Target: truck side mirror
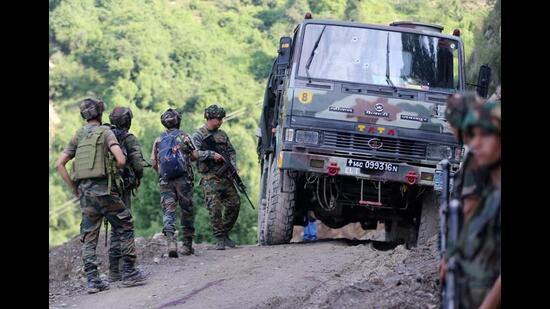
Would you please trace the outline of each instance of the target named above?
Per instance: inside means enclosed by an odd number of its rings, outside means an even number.
[[[288,65],[290,60],[290,49],[292,41],[292,38],[288,37],[281,37],[279,46],[277,62],[278,65]]]
[[[485,98],[487,97],[488,89],[490,83],[491,77],[491,68],[487,65],[481,65],[479,69],[477,85],[477,92],[481,97]]]

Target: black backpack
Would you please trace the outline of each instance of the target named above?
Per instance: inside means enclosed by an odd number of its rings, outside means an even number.
[[[137,188],[138,184],[138,180],[136,175],[134,171],[131,166],[127,163],[120,173],[121,177],[122,177],[124,190],[129,190]],[[112,126],[111,129],[116,137],[125,156],[128,156],[128,150],[126,145],[126,141],[127,137],[131,135],[127,130],[120,129],[115,126]]]

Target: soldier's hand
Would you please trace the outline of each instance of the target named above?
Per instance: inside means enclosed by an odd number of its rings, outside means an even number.
[[[76,198],[78,199],[80,198],[80,194],[77,187],[74,187],[73,190],[73,192]]]
[[[224,161],[224,160],[223,156],[219,155],[221,154],[215,153],[214,154],[214,160],[217,162]]]

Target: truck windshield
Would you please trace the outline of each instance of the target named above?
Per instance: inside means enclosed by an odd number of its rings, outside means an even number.
[[[425,35],[352,27],[328,25],[308,24],[306,27],[300,59],[298,75],[304,77],[368,84],[388,85],[388,70],[390,81],[398,87],[427,90],[432,89],[436,90],[453,91],[459,87],[459,41]],[[320,38],[314,52],[315,43]],[[309,59],[309,69],[305,68]]]

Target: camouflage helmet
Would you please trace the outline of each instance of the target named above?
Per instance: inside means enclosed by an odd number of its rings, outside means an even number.
[[[447,102],[447,106],[445,110],[445,117],[451,126],[455,128],[460,130],[463,122],[468,112],[469,108],[474,106],[483,104],[483,100],[478,96],[476,92],[468,92],[464,93],[457,93],[450,97]]]
[[[120,128],[124,128],[129,129],[131,125],[131,121],[133,117],[132,111],[127,107],[115,107],[109,116],[110,123]]]
[[[205,110],[204,117],[207,119],[211,119],[218,118],[220,119],[225,117],[226,115],[225,110],[221,107],[215,104],[208,106]]]
[[[104,105],[103,101],[90,98],[87,98],[80,102],[79,106],[80,110],[80,113],[83,119],[88,120],[94,119],[97,118],[103,113],[104,109]]]
[[[495,101],[491,100],[484,104],[480,105],[470,109],[463,122],[462,128],[465,132],[469,132],[472,128],[477,126],[480,127],[488,132],[500,134],[501,130],[501,105],[500,101]]]
[[[161,115],[160,120],[161,118],[161,123],[167,128],[172,128],[177,127],[179,128],[181,120],[181,116],[180,115],[175,109],[169,108]]]

